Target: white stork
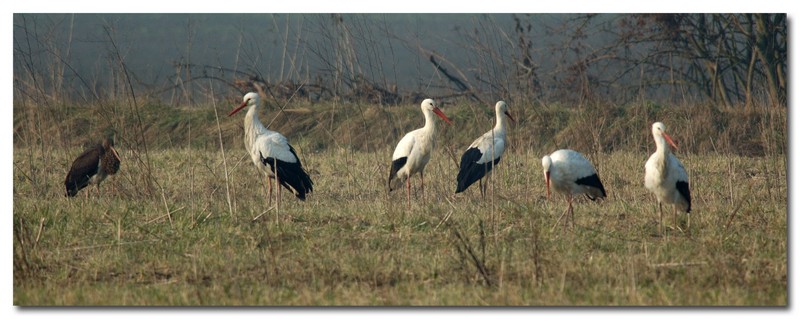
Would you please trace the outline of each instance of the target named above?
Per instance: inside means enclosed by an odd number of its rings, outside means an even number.
[[[601,181],[598,176],[596,171],[592,164],[580,153],[576,151],[568,149],[562,149],[556,151],[549,155],[545,155],[542,159],[542,163],[547,189],[547,196],[549,199],[551,186],[557,192],[563,194],[567,197],[568,204],[568,208],[556,223],[556,226],[563,216],[568,212],[574,229],[574,218],[572,202],[573,196],[583,194],[593,201],[597,199],[606,197],[606,192]]]
[[[312,192],[313,183],[301,163],[294,149],[288,142],[287,138],[279,133],[269,130],[259,121],[257,111],[260,99],[258,94],[253,91],[244,95],[242,103],[227,115],[231,116],[249,105],[244,122],[244,138],[245,146],[258,170],[271,179],[276,179],[276,182],[293,192],[298,199],[305,200],[306,194]],[[268,181],[269,197],[271,203],[272,183]],[[276,202],[280,200],[280,187],[276,185],[278,198]]]
[[[95,185],[96,192],[99,194],[99,185],[107,176],[116,174],[120,166],[120,158],[114,147],[114,141],[110,137],[106,137],[101,144],[96,144],[88,148],[73,161],[71,168],[66,177],[65,184],[66,196],[73,197],[82,189],[91,184]],[[88,199],[88,190],[85,195]]]
[[[496,124],[493,129],[484,134],[473,142],[462,155],[460,164],[460,168],[457,178],[457,187],[455,193],[459,193],[465,190],[476,181],[482,181],[483,177],[487,176],[487,182],[481,185],[481,193],[485,198],[486,187],[491,172],[494,166],[498,164],[505,149],[507,141],[506,137],[507,123],[506,119],[514,120],[508,111],[508,106],[506,102],[502,101],[498,101],[495,106],[496,116]]]
[[[688,176],[682,164],[672,153],[669,147],[670,145],[677,150],[677,147],[670,137],[666,132],[666,127],[662,122],[657,122],[652,125],[652,132],[657,149],[650,157],[645,165],[645,176],[644,180],[646,188],[655,194],[659,205],[659,215],[660,219],[659,224],[663,233],[663,218],[662,203],[672,204],[675,210],[674,219],[677,228],[677,217],[678,211],[685,211],[687,214],[687,230],[689,226],[689,214],[691,210],[691,199]]]
[[[399,188],[403,181],[406,181],[408,207],[410,208],[410,178],[418,172],[421,179],[421,190],[424,203],[424,178],[423,171],[431,156],[432,150],[435,145],[435,141],[436,127],[433,116],[435,114],[449,124],[453,122],[438,108],[433,99],[426,99],[421,103],[421,107],[425,120],[425,125],[421,128],[412,131],[408,133],[400,140],[395,149],[392,158],[392,162],[388,180],[388,188],[390,192],[395,189]]]

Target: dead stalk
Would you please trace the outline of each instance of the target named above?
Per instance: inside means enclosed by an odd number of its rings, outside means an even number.
[[[211,92],[211,98],[216,122],[217,126],[217,134],[218,132],[220,150],[222,155],[226,190],[226,198],[230,216],[233,218],[233,209],[230,191],[229,173],[228,169],[227,160],[225,153],[221,127],[218,115],[216,103],[216,99],[214,97],[214,86],[209,79],[209,84]]]

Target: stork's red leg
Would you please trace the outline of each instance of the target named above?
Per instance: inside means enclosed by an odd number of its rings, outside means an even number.
[[[278,161],[276,160],[274,161],[275,167],[275,177],[276,197],[276,213],[278,208],[280,208],[281,194],[281,188],[279,179],[279,175],[277,174],[278,168]]]
[[[425,200],[424,185],[424,176],[422,171],[420,171],[421,182],[421,186],[422,198],[423,205],[425,204]]]
[[[267,182],[268,190],[268,207],[271,206],[272,196],[272,178],[268,176]]]
[[[410,180],[411,180],[410,176],[406,179],[407,189],[407,206],[410,211]]]
[[[571,208],[571,203],[569,197],[567,197],[568,206],[564,213],[561,215],[564,216],[563,231],[566,231],[569,221],[569,215]]]
[[[574,212],[572,204],[572,197],[570,194],[569,199],[569,210],[572,228],[574,230],[575,223],[574,220]]]
[[[691,230],[690,229],[690,222],[691,218],[689,217],[692,215],[687,213],[687,231]]]
[[[481,184],[481,190],[482,198],[485,200],[487,189],[487,188],[489,184],[489,176],[487,175],[485,179],[486,179],[486,182]],[[478,181],[480,182],[484,181],[483,180],[483,178]]]
[[[675,209],[674,207],[673,212],[673,219],[676,231],[677,230],[681,229],[680,228],[678,224],[677,217],[679,213],[676,207]]]
[[[488,187],[489,189],[491,182],[492,184],[491,179],[492,173],[490,172],[489,171],[486,175],[486,184],[485,182],[483,186],[484,188],[484,199],[485,197],[486,192],[487,194]]]
[[[664,232],[663,221],[663,212],[661,202],[658,203],[659,211],[659,230],[662,236],[663,236]]]

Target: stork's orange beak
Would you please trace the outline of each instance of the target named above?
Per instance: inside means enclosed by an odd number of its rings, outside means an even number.
[[[516,122],[515,120],[507,110],[505,113],[505,114],[511,121],[515,123]]]
[[[550,172],[548,171],[546,172],[545,173],[546,185],[547,193],[547,197],[549,200],[550,196]]]
[[[112,153],[118,161],[122,161],[121,160],[118,154],[113,146],[110,146],[110,149]]]
[[[662,134],[667,142],[674,150],[678,150],[678,148],[671,138],[668,134],[662,132]]]
[[[433,110],[433,112],[449,124],[452,124],[452,122],[438,107],[434,107]]]
[[[246,106],[247,106],[247,100],[245,100],[236,108],[228,113],[228,116],[231,116],[238,112]]]

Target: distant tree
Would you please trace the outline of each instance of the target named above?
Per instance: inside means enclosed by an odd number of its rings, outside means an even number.
[[[583,53],[583,57],[573,62],[574,68],[585,70],[598,79],[592,85],[609,87],[622,86],[636,78],[640,88],[659,87],[665,84],[698,92],[710,99],[726,105],[743,104],[748,106],[752,104],[754,95],[762,92],[772,104],[786,104],[786,79],[787,43],[786,14],[742,14],[647,14],[621,15],[611,23],[600,24],[603,33],[613,35],[613,41]],[[596,19],[596,15],[585,15],[578,19],[585,23]],[[574,28],[574,34],[583,33],[582,29]],[[598,74],[602,70],[615,70],[605,74]]]

